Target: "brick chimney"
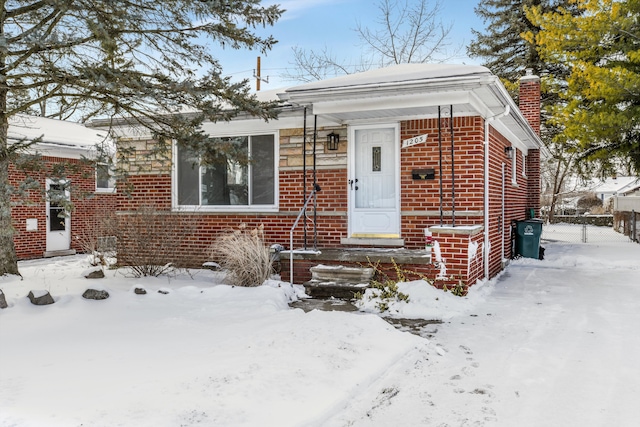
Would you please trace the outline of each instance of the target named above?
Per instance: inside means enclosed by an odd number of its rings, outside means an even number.
[[[541,110],[541,93],[540,78],[532,73],[532,69],[528,68],[526,71],[526,75],[520,78],[519,93],[519,108],[525,118],[529,123],[535,132],[540,136]]]
[[[521,77],[519,89],[519,108],[524,117],[539,137],[541,134],[541,91],[540,78],[532,73],[532,69],[527,69],[525,76]],[[527,176],[528,180],[527,187],[527,209],[534,209],[534,216],[540,218],[540,212],[541,179],[540,162],[540,150],[536,149],[529,149],[527,157]]]

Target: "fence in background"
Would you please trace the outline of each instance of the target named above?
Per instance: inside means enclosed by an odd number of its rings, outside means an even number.
[[[620,242],[629,242],[633,240],[627,235],[614,229],[613,225],[594,225],[591,221],[585,220],[581,221],[576,219],[573,223],[565,222],[560,222],[552,224],[544,223],[542,231],[542,240],[576,243]],[[636,222],[632,227],[630,220],[625,223],[637,230]],[[631,236],[637,236],[637,232],[633,230]],[[577,217],[580,218],[589,218],[587,217]]]

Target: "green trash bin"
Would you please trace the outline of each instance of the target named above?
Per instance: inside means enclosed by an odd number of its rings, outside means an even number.
[[[540,242],[542,231],[542,220],[538,219],[531,219],[523,221],[518,221],[516,224],[516,255],[531,258],[540,259]]]

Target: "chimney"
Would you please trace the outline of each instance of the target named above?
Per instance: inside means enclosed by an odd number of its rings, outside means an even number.
[[[524,117],[539,137],[541,134],[541,91],[540,78],[532,73],[532,69],[527,69],[525,76],[521,77],[519,89],[519,108]],[[539,218],[540,216],[541,175],[540,166],[540,150],[536,149],[529,149],[528,154],[526,159],[527,163],[526,168],[528,180],[527,185],[527,212],[533,211],[533,216]]]
[[[519,93],[519,108],[521,112],[530,125],[537,134],[540,135],[541,111],[541,93],[540,78],[532,73],[532,69],[528,68],[525,75],[520,78]]]

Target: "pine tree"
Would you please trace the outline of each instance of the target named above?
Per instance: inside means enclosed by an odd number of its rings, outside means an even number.
[[[575,0],[576,4],[584,13],[576,17],[564,10],[549,12],[533,7],[528,16],[544,30],[528,37],[538,45],[541,57],[545,60],[566,67],[570,71],[564,84],[556,85],[561,101],[554,108],[554,121],[564,125],[565,139],[577,141],[580,156],[584,159],[594,161],[605,171],[614,171],[618,166],[615,161],[618,156],[631,162],[636,171],[640,169],[640,3],[636,0]]]
[[[556,10],[561,7],[573,14],[578,10],[573,4],[573,0],[487,0],[479,3],[475,10],[476,14],[482,18],[486,27],[484,32],[472,28],[472,33],[475,38],[467,48],[467,52],[470,57],[481,58],[485,66],[502,79],[511,90],[527,68],[532,69],[535,75],[552,75],[562,79],[567,73],[566,67],[559,64],[542,60],[539,55],[535,45],[522,37],[523,33],[530,33],[537,34],[540,28],[529,20],[525,8],[536,7],[545,12]]]
[[[248,81],[234,83],[222,75],[222,70],[214,55],[214,46],[237,48],[245,47],[265,52],[276,42],[273,38],[256,36],[254,27],[274,24],[283,12],[278,6],[260,6],[260,0],[90,0],[3,0],[0,5],[0,274],[18,274],[11,219],[9,165],[25,144],[7,144],[8,118],[35,109],[51,117],[65,118],[74,115],[80,122],[95,117],[125,118],[152,130],[160,141],[177,140],[200,153],[211,149],[211,141],[198,129],[204,120],[225,120],[233,116],[229,106],[266,119],[274,117],[273,105],[259,102],[249,92]]]
[[[542,175],[549,178],[548,185],[551,191],[549,214],[552,220],[554,209],[565,180],[569,176],[574,165],[574,156],[566,151],[566,145],[556,143],[556,139],[563,129],[561,124],[552,120],[553,108],[558,101],[558,93],[552,90],[549,82],[563,82],[569,74],[569,69],[563,64],[541,58],[534,41],[523,37],[524,34],[537,34],[541,28],[531,20],[527,14],[529,8],[536,7],[543,11],[551,11],[562,8],[572,15],[580,12],[572,0],[487,0],[480,3],[474,10],[482,18],[486,26],[485,32],[471,30],[475,38],[467,48],[468,55],[483,59],[483,64],[502,80],[516,102],[518,97],[518,81],[526,69],[532,69],[533,73],[542,77],[542,139],[547,149],[548,156],[542,166]]]

